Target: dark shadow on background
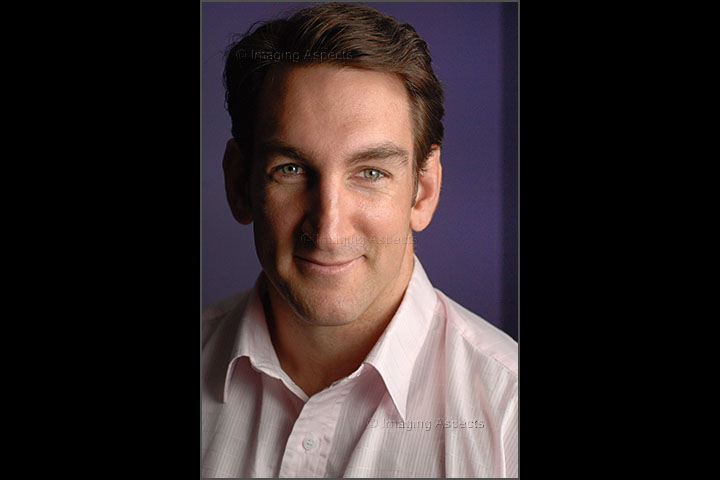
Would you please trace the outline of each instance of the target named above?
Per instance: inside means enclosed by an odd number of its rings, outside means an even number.
[[[518,339],[518,206],[519,195],[518,162],[518,30],[518,3],[503,3],[501,15],[502,24],[503,58],[503,157],[502,188],[503,215],[502,304],[502,315],[503,329],[516,340]]]

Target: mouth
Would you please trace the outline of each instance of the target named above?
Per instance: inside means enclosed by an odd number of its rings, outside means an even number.
[[[358,257],[348,260],[341,260],[337,261],[331,260],[322,260],[313,258],[301,257],[296,255],[295,257],[301,269],[308,273],[324,275],[338,275],[347,272],[359,263],[364,258],[362,255]]]

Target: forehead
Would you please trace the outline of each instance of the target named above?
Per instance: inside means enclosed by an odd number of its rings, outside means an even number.
[[[412,152],[412,130],[410,118],[410,104],[404,84],[398,77],[392,74],[361,69],[328,65],[294,66],[278,66],[273,67],[268,73],[261,92],[255,134],[256,142],[277,141],[330,158],[334,156],[345,156],[372,144],[394,143]]]

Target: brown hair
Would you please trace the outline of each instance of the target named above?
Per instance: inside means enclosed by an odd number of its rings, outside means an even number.
[[[223,81],[226,91],[226,105],[232,120],[232,135],[247,158],[251,157],[253,149],[253,129],[261,86],[270,67],[277,63],[305,65],[317,61],[396,74],[402,79],[408,93],[414,130],[415,178],[417,184],[417,174],[422,171],[433,144],[440,146],[443,138],[443,90],[433,71],[428,47],[411,25],[399,22],[365,5],[334,3],[326,3],[308,7],[298,11],[288,18],[277,19],[262,23],[253,33],[254,24],[246,34],[235,38],[226,51]]]

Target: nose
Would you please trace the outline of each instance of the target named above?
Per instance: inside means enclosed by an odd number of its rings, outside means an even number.
[[[354,232],[352,221],[353,202],[348,193],[344,189],[342,180],[328,177],[324,178],[318,178],[309,192],[308,210],[303,220],[302,229],[304,236],[303,242],[310,243],[318,250],[330,252],[336,252],[347,246],[352,240]]]

